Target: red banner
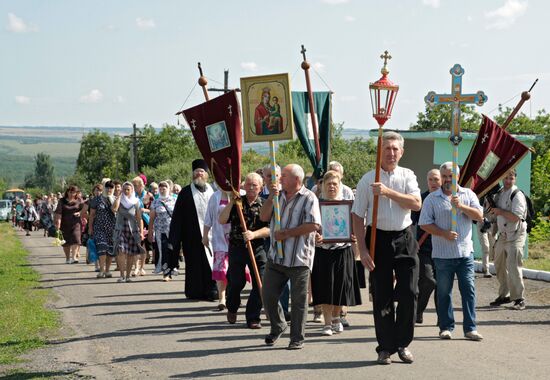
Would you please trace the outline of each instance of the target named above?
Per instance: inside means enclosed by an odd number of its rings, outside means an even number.
[[[505,176],[508,171],[516,166],[529,151],[528,147],[516,139],[509,133],[488,117],[483,114],[483,121],[477,137],[465,163],[462,168],[459,183],[460,186],[471,188],[479,197],[484,195]]]
[[[204,159],[207,163],[219,187],[225,191],[240,190],[242,139],[240,108],[235,90],[231,91],[202,104],[183,111],[184,116],[191,130],[197,145]]]

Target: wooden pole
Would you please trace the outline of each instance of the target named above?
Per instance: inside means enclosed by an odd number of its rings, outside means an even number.
[[[254,251],[249,240],[246,244],[253,272],[257,283],[260,294],[262,294],[262,284],[258,269],[255,258]],[[206,101],[210,100],[207,88],[207,80],[204,76],[200,62],[199,61],[198,66],[200,76],[198,82],[201,87],[202,87],[204,96]],[[244,217],[243,212],[242,205],[242,201],[238,198],[236,203],[236,207],[239,218],[243,232],[248,231]],[[236,196],[240,195],[237,191]]]
[[[271,175],[272,183],[275,184],[277,183],[276,171],[275,150],[274,141],[270,141],[270,149],[271,171]],[[273,199],[273,204],[275,220],[275,231],[281,230],[280,215],[280,210],[279,199],[276,195]],[[282,248],[282,244],[281,240],[276,242],[277,248],[277,253],[280,258],[284,258],[284,253]]]
[[[538,78],[537,78],[532,85],[531,88],[527,91],[522,92],[520,101],[518,103],[512,112],[508,117],[501,127],[504,129],[506,129],[519,111],[525,102],[530,99],[530,92],[537,83],[538,82]]]
[[[373,261],[375,256],[376,230],[377,226],[379,196],[374,194],[373,199],[373,206],[371,228],[371,233],[370,242],[369,253]],[[382,149],[382,127],[383,126],[379,125],[378,137],[377,146],[377,154],[375,172],[375,182],[379,182],[380,180],[381,161]]]
[[[317,165],[319,165],[321,159],[320,154],[320,146],[319,141],[317,120],[315,110],[313,96],[310,79],[309,72],[310,65],[306,58],[305,52],[306,52],[304,45],[300,45],[302,46],[301,54],[302,53],[304,59],[301,66],[305,73],[306,84],[308,95],[309,107],[312,126],[314,137],[315,148],[316,158]]]

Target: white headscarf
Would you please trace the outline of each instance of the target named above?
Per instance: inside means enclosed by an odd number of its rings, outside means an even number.
[[[158,184],[159,186],[159,195],[158,199],[159,199],[164,202],[172,197],[172,196],[168,182],[164,181],[162,181]],[[162,196],[161,192],[160,191],[161,184],[165,186],[166,186],[167,190],[166,196]]]
[[[121,202],[123,206],[127,209],[129,209],[136,205],[139,201],[140,200],[136,197],[134,187],[132,183],[130,182],[125,182],[122,186],[123,190],[125,186],[130,186],[131,188],[131,193],[129,197],[125,195],[124,190],[122,193],[121,198]]]

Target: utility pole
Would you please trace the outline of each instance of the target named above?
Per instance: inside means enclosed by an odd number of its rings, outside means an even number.
[[[137,152],[138,144],[138,139],[140,139],[144,137],[142,136],[138,136],[137,134],[137,130],[136,123],[133,123],[133,131],[131,135],[127,136],[123,136],[123,138],[127,138],[131,139],[131,147],[130,154],[131,152],[130,163],[130,172],[135,173],[137,173],[139,169],[138,166],[138,156]]]

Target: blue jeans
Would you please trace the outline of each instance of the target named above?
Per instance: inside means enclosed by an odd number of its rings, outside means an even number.
[[[452,301],[452,292],[455,273],[456,274],[462,300],[463,318],[463,329],[464,333],[476,330],[475,295],[474,270],[474,263],[473,254],[468,257],[463,258],[447,259],[433,258],[436,269],[437,277],[437,312],[440,331],[446,330],[453,331],[455,326],[455,322]]]

